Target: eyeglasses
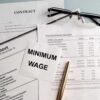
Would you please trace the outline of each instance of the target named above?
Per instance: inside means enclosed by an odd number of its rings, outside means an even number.
[[[70,10],[59,8],[53,7],[48,9],[49,13],[48,17],[52,17],[59,14],[64,14],[66,15],[53,21],[47,24],[50,24],[58,21],[67,17],[73,18],[72,17],[73,15],[77,15],[79,20],[80,19],[82,18],[80,17],[84,17],[89,19],[97,25],[100,26],[100,22],[97,20],[100,19],[100,15],[91,13],[84,12],[80,12],[80,13],[77,11],[74,12]],[[50,12],[53,11],[53,13]]]

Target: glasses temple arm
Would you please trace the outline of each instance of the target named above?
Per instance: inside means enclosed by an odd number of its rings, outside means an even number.
[[[99,24],[98,21],[97,22],[94,18],[90,18],[96,25],[100,26],[100,22]]]

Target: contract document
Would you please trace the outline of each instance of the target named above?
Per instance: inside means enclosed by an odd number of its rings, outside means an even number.
[[[0,24],[8,23],[8,22],[12,23],[10,22],[21,24],[32,24],[36,25],[37,24],[46,23],[48,20],[47,13],[48,15],[48,8],[53,7],[59,7],[63,8],[64,6],[64,0],[52,0],[54,1],[48,0],[32,0],[34,1],[20,2],[12,3],[8,3],[0,4],[0,13],[1,11],[0,16],[1,16],[0,19]]]

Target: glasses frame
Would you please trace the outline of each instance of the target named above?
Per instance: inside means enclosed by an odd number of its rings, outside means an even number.
[[[54,7],[48,9],[49,12],[48,17],[52,17],[59,14],[65,14],[65,16],[64,16],[53,21],[47,24],[50,24],[58,21],[64,18],[68,17],[72,18],[73,15],[77,15],[79,20],[80,19],[82,18],[80,17],[84,17],[89,19],[97,25],[100,26],[100,23],[95,19],[100,19],[100,15],[92,13],[83,12],[73,11],[65,9]],[[50,12],[53,11],[53,13]],[[66,15],[66,14],[67,14],[68,15]]]

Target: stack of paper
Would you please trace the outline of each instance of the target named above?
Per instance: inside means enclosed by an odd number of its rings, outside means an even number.
[[[51,25],[43,25],[50,21],[46,16],[48,7],[57,6],[63,8],[63,0],[43,0],[39,1],[38,1],[16,3],[0,4],[0,12],[1,10],[0,17],[0,100],[56,100],[56,98],[61,78],[65,63],[69,61],[70,68],[69,70],[68,79],[63,97],[63,100],[100,100],[100,94],[99,96],[100,90],[100,50],[100,28],[90,23],[91,24],[82,23],[81,20],[79,22],[76,17],[71,19],[67,18]],[[37,24],[41,24],[36,27]],[[61,48],[62,54],[60,51]],[[52,19],[53,20],[54,16]]]
[[[30,40],[35,41],[37,41],[37,37],[38,35],[36,29],[36,24],[45,23],[46,23],[47,19],[46,13],[48,8],[54,6],[63,7],[64,5],[63,0],[54,0],[53,1],[49,0],[43,0],[41,1],[23,2],[18,3],[14,3],[0,4],[0,12],[1,10],[0,17],[0,100],[39,100],[39,82],[38,80],[34,78],[30,78],[20,74],[21,73],[19,73],[22,60],[23,60],[24,52]]]

